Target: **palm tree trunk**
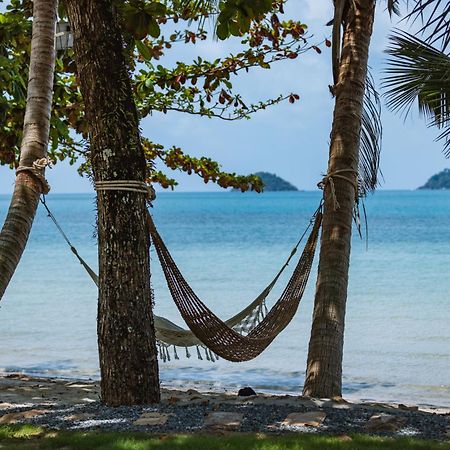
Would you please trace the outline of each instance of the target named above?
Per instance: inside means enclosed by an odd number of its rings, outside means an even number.
[[[98,220],[99,269],[98,340],[101,375],[101,398],[104,403],[111,406],[140,404],[160,401],[157,355],[150,290],[149,241],[145,195],[137,192],[119,191],[99,191],[97,197]],[[75,56],[90,134],[90,155],[95,181],[124,180],[145,181],[146,164],[140,140],[138,115],[132,94],[131,83],[124,56],[123,42],[116,14],[110,0],[68,0],[66,4],[74,36]]]
[[[355,184],[337,176],[333,180],[335,191],[335,196],[340,206],[336,211],[330,182],[325,184],[325,199],[319,265],[306,377],[303,394],[309,396],[323,398],[342,396],[342,367],[344,332],[344,323],[346,306],[352,223],[352,211],[355,199]],[[362,112],[370,41],[374,17],[375,0],[354,0],[344,12],[344,31],[338,83],[335,87],[335,104],[329,158],[328,175],[343,170],[349,171],[341,174],[356,181]]]
[[[23,167],[33,167],[33,162],[46,156],[48,143],[52,102],[55,53],[55,28],[57,4],[57,0],[34,0],[33,5],[33,17],[31,51],[27,95],[27,100],[19,165]],[[7,216],[0,234],[0,299],[1,299],[14,273],[26,245],[38,205],[39,197],[44,187],[36,176],[28,171],[22,171],[17,173],[14,190]]]

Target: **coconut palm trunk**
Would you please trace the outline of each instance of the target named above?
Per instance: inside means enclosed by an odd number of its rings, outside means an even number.
[[[342,395],[342,367],[344,331],[352,226],[352,214],[356,196],[355,188],[360,140],[361,122],[367,71],[369,46],[374,18],[375,0],[356,0],[351,2],[346,2],[342,17],[343,29],[342,48],[337,75],[337,83],[334,87],[335,105],[329,155],[328,173],[331,177],[325,181],[325,199],[319,265],[306,377],[303,393],[308,396],[326,398],[330,398]],[[349,180],[336,176],[332,176],[337,173]],[[335,199],[339,204],[338,208]]]
[[[53,85],[55,54],[55,28],[57,4],[57,0],[34,0],[33,5],[33,17],[31,51],[27,92],[27,100],[19,163],[20,167],[33,167],[34,162],[46,157],[49,134],[53,89]],[[36,212],[40,195],[45,188],[37,176],[29,171],[24,171],[17,172],[11,203],[2,229],[0,233],[0,299],[2,298],[19,262],[26,245]],[[45,169],[35,169],[39,175],[43,176]]]
[[[101,375],[101,400],[109,406],[140,404],[160,401],[157,354],[151,301],[149,255],[149,235],[147,227],[146,194],[122,190],[97,192],[99,266],[98,341]],[[90,134],[90,157],[95,181],[124,180],[145,181],[146,165],[143,150],[141,146],[137,110],[133,99],[130,78],[125,61],[123,41],[116,14],[111,0],[67,0],[67,9],[73,32],[75,56]]]

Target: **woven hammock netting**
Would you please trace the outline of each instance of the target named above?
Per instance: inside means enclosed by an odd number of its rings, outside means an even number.
[[[267,348],[276,337],[290,322],[296,313],[308,280],[313,262],[322,218],[320,206],[312,218],[310,225],[299,240],[285,263],[270,283],[251,303],[228,320],[223,321],[212,312],[198,297],[183,277],[158,232],[150,214],[147,214],[151,239],[155,247],[171,294],[178,309],[189,328],[185,330],[166,318],[155,315],[155,332],[160,356],[163,361],[170,360],[170,349],[173,349],[174,358],[179,360],[176,347],[186,348],[186,357],[190,357],[189,347],[196,347],[198,359],[203,359],[200,350],[202,349],[207,360],[213,361],[219,356],[230,361],[246,361],[254,358]],[[302,254],[284,291],[269,312],[264,302],[296,253],[298,247],[312,224],[312,228]],[[95,284],[99,287],[99,277],[79,254],[44,201],[42,202],[50,217],[73,253],[82,265]]]
[[[263,352],[277,336],[291,321],[297,310],[305,289],[312,267],[322,218],[322,214],[319,210],[315,215],[314,222],[311,232],[301,256],[289,281],[281,296],[263,319],[245,335],[241,334],[219,318],[201,301],[186,281],[174,261],[171,255],[160,236],[150,215],[149,220],[150,236],[155,247],[170,291],[174,301],[182,317],[196,338],[215,354],[229,361],[240,362],[253,359]]]

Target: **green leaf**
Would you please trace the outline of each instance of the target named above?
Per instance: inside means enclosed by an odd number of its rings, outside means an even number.
[[[64,2],[62,1],[61,0],[58,4],[58,15],[59,19],[65,19],[67,16],[67,14]]]
[[[152,57],[152,55],[149,49],[142,41],[136,39],[135,44],[138,50],[142,57],[146,60],[150,60]]]
[[[217,26],[216,33],[218,38],[222,40],[225,40],[229,35],[230,34],[228,24],[227,22],[222,22]]]
[[[164,16],[166,13],[167,9],[165,5],[161,3],[157,2],[152,2],[144,7],[144,11],[148,14],[152,16]]]
[[[159,25],[156,20],[151,17],[150,19],[149,17],[148,31],[151,37],[152,36],[154,38],[158,38],[160,34],[161,31]]]
[[[231,21],[228,26],[230,34],[234,36],[239,36],[241,35],[241,31],[239,26],[237,22],[233,21]]]

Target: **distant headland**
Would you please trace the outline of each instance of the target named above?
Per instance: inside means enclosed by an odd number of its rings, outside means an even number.
[[[266,172],[258,172],[254,174],[260,177],[264,185],[264,192],[275,191],[298,191],[298,188],[293,185],[287,181],[276,175]]]
[[[429,180],[422,186],[417,189],[430,189],[435,190],[450,189],[450,169],[447,168],[429,178]]]

